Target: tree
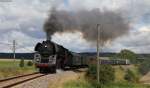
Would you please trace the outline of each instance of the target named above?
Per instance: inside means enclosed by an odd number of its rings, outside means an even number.
[[[20,61],[20,62],[19,66],[22,67],[24,67],[24,59],[23,57]]]
[[[27,66],[32,66],[34,64],[30,61],[28,61],[27,64]]]
[[[129,59],[132,63],[136,63],[137,55],[132,51],[125,49],[121,50],[121,51],[118,55],[119,58],[124,59]]]

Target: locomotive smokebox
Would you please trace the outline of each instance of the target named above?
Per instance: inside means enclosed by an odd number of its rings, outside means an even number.
[[[51,35],[50,37],[48,30],[46,33],[46,37],[47,41],[50,41],[51,39]]]

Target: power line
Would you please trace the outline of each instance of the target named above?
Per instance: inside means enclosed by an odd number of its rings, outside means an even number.
[[[20,45],[18,44],[19,47],[17,48],[22,48],[27,50],[30,51],[34,51],[32,50],[31,50],[22,45]]]
[[[0,44],[5,45],[13,45],[10,43],[0,42]]]
[[[22,45],[18,44],[17,44],[15,40],[13,40],[13,43],[10,43],[0,42],[0,46],[1,45],[11,46],[14,54],[14,52],[15,52],[17,48],[22,48],[28,51],[33,52],[35,52],[33,50],[29,49]],[[14,56],[15,58],[15,55]]]

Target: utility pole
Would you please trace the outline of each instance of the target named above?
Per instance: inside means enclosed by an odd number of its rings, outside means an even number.
[[[100,75],[99,77],[100,72],[100,68],[99,55],[99,36],[100,38],[99,33],[100,29],[99,31],[100,24],[97,24],[97,80],[99,84],[100,80]]]
[[[13,54],[14,62],[16,57],[15,55],[16,43],[14,39],[13,41]]]

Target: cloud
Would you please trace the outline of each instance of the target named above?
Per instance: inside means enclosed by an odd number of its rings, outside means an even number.
[[[1,51],[0,52],[4,51],[5,52],[12,52],[12,43],[14,39],[16,42],[16,51],[19,52],[33,52],[34,50],[34,46],[35,46],[37,42],[41,41],[44,39],[39,39],[28,36],[20,31],[11,31],[5,34],[2,34],[0,38],[1,42],[5,44],[0,45],[6,48],[2,48],[1,46]]]
[[[10,1],[10,5],[4,4],[1,6],[0,7],[0,23],[1,21],[0,27],[0,31],[7,32],[11,30],[20,30],[24,33],[29,34],[29,36],[35,37],[39,37],[38,36],[34,36],[28,33],[30,33],[34,34],[32,33],[38,34],[43,32],[41,32],[43,25],[43,23],[46,17],[47,13],[49,9],[49,4],[50,4],[48,0],[47,1],[46,3],[46,0],[44,0],[45,2],[40,1],[42,0],[36,0],[28,1],[30,0],[25,0],[19,1],[21,0],[16,0],[11,2]],[[44,36],[40,35],[42,36],[38,35],[43,38]],[[29,30],[32,29],[31,28],[36,30]]]
[[[50,9],[51,4],[49,0],[31,0],[33,1],[27,0],[13,0],[12,2],[6,3],[8,2],[2,3],[0,3],[0,39],[2,42],[11,43],[12,43],[12,40],[16,40],[18,44],[21,44],[22,46],[27,48],[28,47],[34,47],[35,43],[36,43],[39,41],[44,39],[45,37],[45,35],[42,30],[44,21],[48,13],[49,7]],[[5,45],[0,45],[4,47],[0,47],[2,53],[3,52],[11,52],[11,49],[9,48],[2,48],[7,46]],[[29,52],[31,51],[23,50],[20,46],[17,50],[17,52]],[[33,52],[33,48],[31,49]],[[9,47],[11,47],[10,45]]]
[[[92,48],[88,42],[82,38],[83,36],[81,32],[71,32],[73,33],[67,32],[69,33],[55,33],[53,37],[52,35],[52,41],[54,41],[59,44],[62,45],[70,50],[74,52],[84,52],[90,49],[91,48]]]
[[[118,52],[122,49],[127,48],[139,53],[146,53],[150,52],[150,31],[149,33],[150,27],[150,14],[150,10],[149,12],[150,6],[150,1],[148,0],[95,0],[66,0],[67,4],[62,0],[12,0],[12,2],[6,3],[8,2],[2,3],[0,3],[0,38],[1,42],[8,43],[12,43],[13,38],[14,39],[18,42],[17,43],[25,47],[26,48],[20,47],[17,50],[17,52],[31,52],[27,50],[29,49],[33,50],[33,48],[36,43],[41,41],[45,39],[45,35],[42,29],[43,28],[43,24],[48,15],[49,9],[53,6],[57,6],[59,10],[60,9],[63,9],[71,11],[75,11],[81,9],[85,9],[89,10],[95,8],[100,8],[102,12],[104,9],[113,11],[115,10],[119,10],[124,17],[130,21],[131,21],[131,25],[134,30],[135,31],[131,31],[129,35],[126,35],[115,40],[111,43],[102,48],[103,51],[112,52]],[[92,51],[96,51],[96,46],[92,47],[83,39],[82,38],[80,33],[74,33],[68,34],[56,34],[54,35],[52,40],[60,44],[73,51],[81,52]],[[0,52],[12,52],[11,49],[12,49],[10,45],[4,45],[0,44]]]
[[[114,41],[109,45],[105,47],[104,46],[104,51],[109,51],[114,52],[112,51],[118,52],[122,49],[129,49],[137,53],[149,53],[150,51],[150,37],[149,39],[150,35],[150,28],[144,26],[140,28],[139,27],[138,31],[131,32],[130,34],[119,38]]]

